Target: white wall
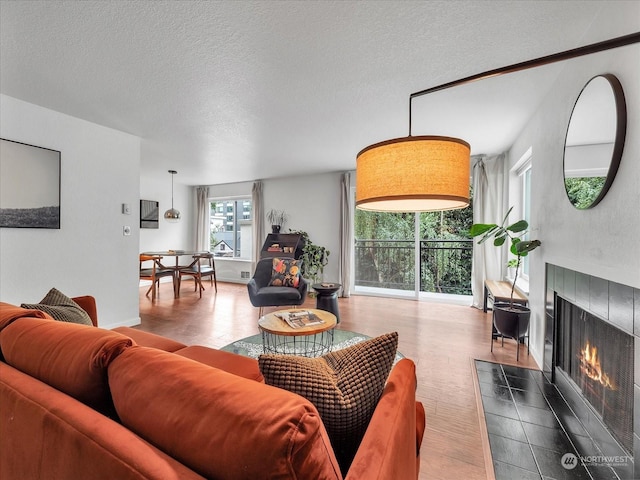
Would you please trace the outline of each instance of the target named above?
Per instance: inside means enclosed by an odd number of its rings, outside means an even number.
[[[179,172],[174,177],[174,207],[181,212],[181,220],[176,223],[167,222],[163,217],[165,211],[171,207],[171,175],[167,172],[163,174],[156,172],[149,176],[142,171],[139,179],[140,189],[140,199],[159,201],[159,229],[140,229],[140,240],[139,251],[163,251],[171,249],[176,250],[193,250],[195,246],[194,222],[195,210],[195,194],[193,188],[179,183]],[[139,217],[136,217],[137,224],[139,227]],[[139,201],[137,206],[139,210]]]
[[[14,304],[40,301],[52,286],[70,296],[93,295],[97,300],[100,325],[107,328],[139,323],[138,290],[138,234],[140,142],[139,138],[9,97],[0,94],[0,137],[61,151],[61,226],[60,230],[1,228],[0,233],[0,300]],[[121,203],[129,203],[133,209],[131,215],[121,214]],[[132,226],[131,236],[123,236],[123,225]]]
[[[282,232],[286,232],[290,229],[306,231],[315,244],[326,247],[330,251],[329,262],[324,271],[324,279],[338,281],[339,237],[340,173],[330,173],[263,180],[264,214],[271,209],[284,210],[288,216],[288,221]],[[254,268],[251,262],[233,259],[216,259],[217,276],[219,280],[240,283],[245,283],[249,280],[240,276],[242,271],[253,273]],[[209,197],[251,196],[252,181],[234,184],[214,185],[209,186]],[[270,233],[270,226],[265,218],[265,234]]]
[[[634,45],[566,62],[566,66],[538,111],[525,128],[511,149],[510,160],[512,165],[531,146],[533,151],[532,188],[532,237],[542,240],[542,246],[531,254],[530,297],[532,312],[531,348],[537,362],[541,366],[544,340],[545,263],[550,263],[640,289],[640,254],[637,248],[640,231],[640,110],[640,46]],[[602,73],[612,73],[618,77],[624,89],[628,114],[626,139],[623,156],[615,181],[604,200],[592,210],[577,210],[568,202],[563,183],[563,143],[573,105],[583,86],[594,76]],[[628,21],[637,22],[637,7],[630,1]],[[609,24],[594,22],[594,28],[607,29]],[[603,31],[603,38],[615,36]]]
[[[272,208],[285,211],[289,215],[284,231],[291,229],[296,230],[306,231],[314,244],[325,247],[330,251],[329,262],[324,271],[324,280],[338,282],[338,269],[340,240],[339,236],[340,220],[340,172],[264,180],[263,186],[265,213]],[[270,229],[268,224],[265,228]]]

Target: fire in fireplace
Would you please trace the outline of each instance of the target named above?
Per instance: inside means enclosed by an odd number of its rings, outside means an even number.
[[[613,390],[617,390],[616,386],[611,380],[607,374],[603,371],[600,360],[598,356],[598,351],[597,347],[591,346],[588,340],[586,344],[579,354],[580,364],[580,369],[588,378],[597,382],[604,387]]]

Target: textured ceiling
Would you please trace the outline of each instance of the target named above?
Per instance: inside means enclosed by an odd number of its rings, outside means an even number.
[[[141,137],[142,141],[142,168],[146,174],[166,176],[167,168],[177,169],[176,184],[217,184],[315,172],[355,169],[355,154],[367,145],[408,134],[408,98],[414,92],[476,73],[633,32],[639,22],[622,18],[629,2],[599,1],[222,1],[0,1],[0,85],[1,93]],[[438,134],[461,137],[471,143],[473,154],[501,152],[508,147],[561,68],[556,66],[480,82],[413,100],[413,134]],[[587,35],[596,14],[612,18],[598,29],[598,37]]]

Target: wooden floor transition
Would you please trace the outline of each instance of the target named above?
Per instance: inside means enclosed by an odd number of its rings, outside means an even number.
[[[480,359],[538,369],[532,357],[526,355],[526,346],[521,347],[519,364],[515,363],[515,341],[506,339],[504,348],[497,342],[490,353],[490,314],[471,307],[429,302],[353,295],[349,298],[339,298],[341,321],[338,327],[372,336],[394,331],[399,332],[399,351],[416,362],[418,379],[417,398],[425,405],[427,424],[422,448],[420,479],[441,480],[458,479],[483,480],[491,476],[492,470],[490,466],[485,467],[485,437],[481,429],[474,385],[473,359]],[[241,338],[258,333],[257,320],[259,311],[250,304],[245,285],[219,282],[217,295],[207,282],[201,299],[193,289],[193,282],[183,282],[180,298],[174,300],[170,284],[161,284],[159,297],[153,302],[145,296],[146,288],[140,288],[140,329],[169,337],[187,344],[196,344],[219,348]],[[305,307],[315,307],[315,299],[308,298]]]

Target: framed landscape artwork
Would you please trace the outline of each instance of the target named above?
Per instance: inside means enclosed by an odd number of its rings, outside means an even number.
[[[60,186],[61,152],[5,139],[0,139],[0,227],[9,228],[37,228],[60,229]]]

